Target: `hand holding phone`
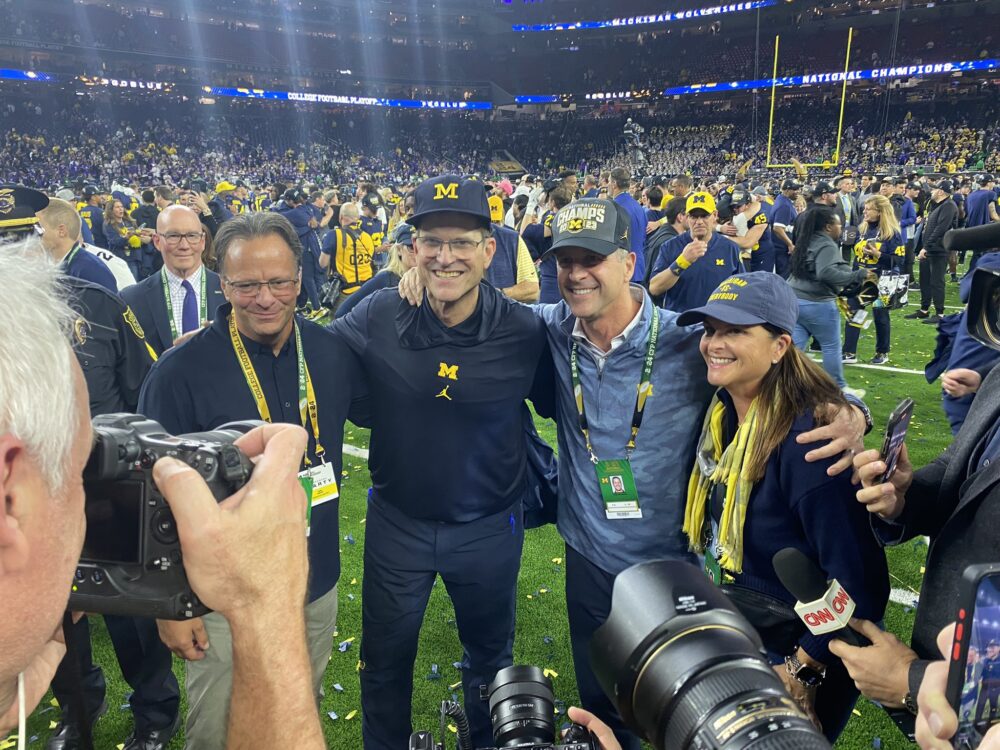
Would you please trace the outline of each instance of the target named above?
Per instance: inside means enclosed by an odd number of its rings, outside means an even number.
[[[1000,563],[970,565],[964,572],[960,586],[955,637],[952,649],[948,656],[950,662],[946,695],[958,718],[958,728],[953,739],[954,747],[966,750],[977,748],[990,728],[1000,723],[1000,628],[997,624],[1000,613]]]
[[[914,406],[914,401],[906,397],[891,414],[887,423],[886,432],[881,451],[881,458],[887,467],[881,479],[881,483],[886,483],[891,479],[896,470],[899,458],[905,439]]]

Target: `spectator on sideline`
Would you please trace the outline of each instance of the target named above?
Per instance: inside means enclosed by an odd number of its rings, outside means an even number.
[[[944,178],[935,187],[931,194],[931,201],[920,237],[922,247],[916,255],[919,261],[921,302],[919,310],[904,317],[911,319],[917,319],[930,324],[936,324],[944,314],[945,290],[945,277],[947,272],[948,252],[944,249],[943,240],[945,233],[956,225],[958,214],[958,208],[951,198],[953,190],[953,181]],[[930,309],[933,304],[934,314],[930,315]]]
[[[629,192],[630,182],[629,172],[625,168],[617,167],[611,171],[609,178],[609,193],[608,197],[624,207],[630,218],[628,230],[628,238],[632,252],[636,254],[633,281],[640,282],[645,278],[645,242],[647,222],[642,207]]]

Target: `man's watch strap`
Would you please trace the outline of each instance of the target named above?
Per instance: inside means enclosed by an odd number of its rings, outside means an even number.
[[[916,698],[913,693],[908,691],[903,698],[902,701],[904,708],[915,717],[918,713],[918,706]]]

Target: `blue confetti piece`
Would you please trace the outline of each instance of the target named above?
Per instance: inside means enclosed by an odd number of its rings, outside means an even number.
[[[452,666],[456,669],[462,669],[462,664],[460,661],[456,661],[452,663]]]
[[[327,714],[330,719],[334,721],[338,719],[339,717],[337,713],[333,711],[331,711]]]
[[[129,709],[130,708],[130,704],[129,703],[125,703],[121,705],[119,710],[121,711],[125,711]]]
[[[335,691],[339,692],[343,692],[344,689],[341,684],[337,683],[335,683],[332,687]]]
[[[54,710],[56,708],[52,706],[48,706],[38,712],[40,714],[38,715],[42,715],[49,712]]]
[[[29,743],[33,743],[37,741],[38,740],[38,736],[37,735],[33,735],[29,737]]]
[[[880,737],[875,737],[872,742],[872,746],[874,750],[881,750],[882,746],[882,742]]]
[[[457,703],[459,702],[458,694],[456,692],[452,692],[451,695],[452,700]]]
[[[353,545],[356,543],[354,538],[352,534],[349,534],[344,537],[344,540],[349,543],[347,544]]]
[[[439,668],[437,664],[436,663],[432,663],[431,668],[431,673],[436,674],[440,673],[439,672]]]
[[[352,642],[350,640],[341,641],[338,647],[338,650],[343,653],[349,650]]]
[[[369,500],[371,499],[373,492],[373,488],[371,487],[368,488],[367,496]]]
[[[543,638],[543,642],[548,645],[551,645],[554,641],[554,639],[550,636],[544,636]]]

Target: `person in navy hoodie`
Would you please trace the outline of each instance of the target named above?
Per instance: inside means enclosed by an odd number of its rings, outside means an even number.
[[[548,352],[544,325],[529,306],[517,304],[484,280],[495,251],[487,196],[480,181],[446,174],[426,181],[415,189],[414,236],[418,272],[425,288],[424,304],[414,308],[393,289],[380,290],[362,300],[349,315],[337,318],[331,328],[359,357],[371,399],[371,490],[366,518],[360,669],[365,750],[394,750],[405,746],[411,733],[412,681],[420,629],[432,585],[440,574],[454,605],[458,634],[464,648],[462,663],[464,702],[476,748],[493,743],[489,711],[479,692],[501,668],[512,665],[516,586],[524,533],[522,518],[528,483],[522,409],[538,377],[551,394],[551,371],[544,368]]]
[[[826,404],[846,404],[836,383],[791,343],[799,306],[794,293],[781,277],[768,271],[736,275],[722,283],[704,306],[684,312],[677,320],[678,325],[704,324],[700,347],[710,384],[719,388],[706,414],[689,485],[684,528],[693,550],[704,556],[705,570],[758,629],[772,665],[793,698],[833,743],[848,721],[859,693],[842,662],[830,653],[831,634],[813,635],[794,613],[795,598],[782,585],[771,562],[775,553],[784,548],[799,548],[830,578],[838,580],[856,602],[855,616],[877,622],[882,619],[890,590],[885,556],[871,532],[865,508],[854,500],[850,475],[828,476],[830,461],[804,462],[805,448],[795,438],[825,421]]]

